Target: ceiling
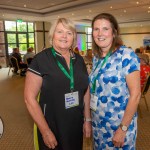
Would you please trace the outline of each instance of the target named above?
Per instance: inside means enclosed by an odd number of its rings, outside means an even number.
[[[46,21],[51,22],[58,18],[59,17],[64,17],[72,19],[77,24],[83,24],[89,26],[90,26],[92,18],[99,13],[105,12],[113,14],[117,19],[121,27],[137,26],[141,26],[150,25],[150,0],[0,0],[0,20],[12,20],[21,19],[25,21]]]

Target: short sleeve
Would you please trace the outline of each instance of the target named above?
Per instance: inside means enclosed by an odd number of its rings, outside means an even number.
[[[33,59],[31,63],[28,68],[28,72],[29,71],[40,76],[42,76],[39,65],[38,60],[38,55],[36,55]]]
[[[122,65],[123,71],[125,75],[125,76],[135,71],[139,70],[140,72],[140,61],[138,57],[132,49],[124,48],[123,52],[122,61]]]

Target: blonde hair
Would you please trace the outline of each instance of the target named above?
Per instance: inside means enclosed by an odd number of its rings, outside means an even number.
[[[71,20],[64,18],[60,18],[56,20],[51,27],[49,31],[49,38],[50,46],[53,46],[53,39],[54,33],[56,28],[59,23],[63,23],[61,24],[67,29],[71,30],[73,33],[73,42],[71,47],[71,51],[72,50],[76,47],[77,39],[76,29],[74,24]]]

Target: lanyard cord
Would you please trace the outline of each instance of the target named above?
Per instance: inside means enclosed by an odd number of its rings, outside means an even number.
[[[66,76],[67,77],[70,79],[70,90],[73,91],[74,87],[74,82],[73,69],[73,65],[71,55],[70,58],[70,74],[68,73],[64,67],[58,60],[56,56],[56,53],[53,47],[52,48],[52,53],[55,58],[57,62],[58,67],[61,69],[61,70]]]
[[[111,54],[111,52],[109,52],[104,59],[101,65],[99,70],[101,70],[105,63],[107,63],[108,59]],[[95,93],[96,84],[96,80],[99,74],[99,72],[98,72],[94,79],[94,82],[92,84],[92,93]],[[94,73],[100,63],[101,62],[98,62],[93,72]]]

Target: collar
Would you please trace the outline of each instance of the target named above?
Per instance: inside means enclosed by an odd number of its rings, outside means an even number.
[[[70,50],[70,52],[72,59],[76,59],[75,54],[74,52]],[[63,57],[59,52],[55,50],[56,55],[59,57]]]

